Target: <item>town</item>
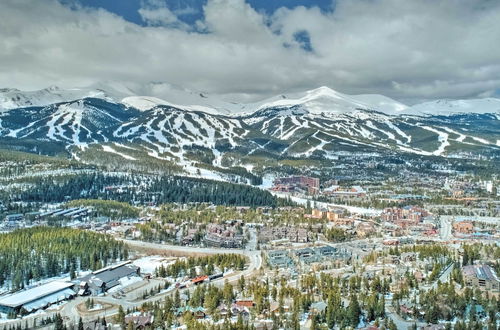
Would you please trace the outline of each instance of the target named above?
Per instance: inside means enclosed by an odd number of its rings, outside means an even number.
[[[499,180],[477,181],[459,174],[430,184],[427,179],[417,180],[408,186],[395,186],[392,180],[377,184],[362,180],[331,179],[323,181],[316,177],[300,176],[278,176],[267,190],[285,202],[283,206],[223,206],[210,203],[129,203],[100,199],[79,199],[58,203],[38,203],[18,209],[19,213],[5,212],[0,226],[5,236],[21,232],[56,227],[108,236],[127,246],[127,253],[104,264],[99,263],[86,269],[76,266],[67,273],[62,270],[56,277],[14,278],[9,271],[3,274],[3,293],[0,297],[1,329],[10,329],[16,324],[30,328],[49,327],[56,323],[83,324],[85,329],[124,328],[192,328],[232,324],[248,325],[257,329],[290,328],[314,329],[323,325],[330,328],[440,329],[452,325],[456,328],[479,322],[492,329],[498,326],[500,296],[500,248],[499,203],[496,186]],[[122,185],[118,188],[103,186],[103,192],[118,190],[125,195],[134,186]],[[455,305],[445,307],[439,301],[452,299]]]

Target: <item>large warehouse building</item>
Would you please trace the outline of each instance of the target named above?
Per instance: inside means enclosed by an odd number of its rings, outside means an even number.
[[[129,261],[116,265],[107,267],[93,272],[75,281],[75,283],[79,284],[79,295],[84,295],[89,294],[94,295],[98,295],[106,292],[113,287],[120,285],[120,280],[132,277],[139,276],[140,272],[140,268],[134,265]]]
[[[0,312],[5,313],[18,313],[22,311],[31,312],[40,309],[42,309],[52,304],[60,302],[72,297],[76,294],[71,288],[75,285],[70,282],[54,281],[33,288],[17,292],[13,294],[1,297],[0,298]]]

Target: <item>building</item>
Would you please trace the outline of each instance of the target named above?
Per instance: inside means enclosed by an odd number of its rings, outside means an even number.
[[[13,294],[1,297],[0,302],[0,312],[5,313],[19,313],[22,311],[30,313],[36,310],[43,309],[50,305],[72,298],[76,294],[71,288],[75,285],[70,282],[54,281],[33,288],[17,292]]]
[[[203,276],[199,276],[192,279],[191,282],[195,285],[197,285],[205,282],[209,280],[209,276],[207,275],[201,275]]]
[[[453,227],[454,231],[455,231],[462,234],[472,234],[474,230],[474,227],[472,222],[470,221],[461,221],[453,223]]]
[[[5,221],[8,222],[22,221],[23,219],[23,214],[10,214],[5,217]]]
[[[268,254],[268,261],[270,266],[273,267],[280,268],[282,267],[287,268],[293,265],[293,262],[289,255],[286,251],[282,250],[277,250],[273,251],[269,251]]]
[[[309,177],[305,176],[292,176],[290,177],[278,178],[274,180],[274,186],[272,189],[276,191],[287,192],[306,192],[310,194],[318,194],[320,186],[320,182],[318,178]]]
[[[217,247],[234,248],[241,248],[244,244],[244,239],[243,235],[242,222],[237,220],[229,221],[223,224],[209,224],[206,230],[206,234],[204,238],[204,241],[207,246]]]
[[[483,291],[492,292],[500,292],[500,281],[496,273],[490,266],[486,265],[470,265],[462,268],[463,277],[466,285],[476,287]]]
[[[366,222],[362,222],[358,224],[356,228],[356,232],[358,236],[363,238],[375,233],[376,231],[375,226],[371,223]]]
[[[117,265],[104,268],[93,272],[77,280],[79,284],[79,295],[87,295],[85,294],[97,295],[104,293],[110,289],[120,284],[120,280],[131,277],[139,276],[140,272],[140,268],[134,265],[129,261]]]
[[[135,312],[125,316],[125,322],[127,325],[131,323],[132,324],[134,329],[143,329],[147,328],[151,326],[154,320],[154,316],[149,313],[139,312]]]
[[[300,243],[305,243],[309,241],[312,237],[312,233],[308,231],[304,228],[300,228],[289,226],[285,226],[281,227],[265,227],[260,229],[259,234],[259,243],[265,243],[271,241],[287,239],[289,242]]]
[[[416,225],[423,221],[423,218],[427,217],[431,214],[425,210],[421,208],[413,206],[406,206],[402,208],[393,207],[395,208],[386,208],[381,215],[381,219],[386,222],[393,223],[403,228],[406,228],[413,225]]]
[[[366,192],[361,186],[343,187],[337,185],[333,185],[329,187],[324,189],[323,192],[325,195],[329,195],[335,197],[364,197],[366,196]]]

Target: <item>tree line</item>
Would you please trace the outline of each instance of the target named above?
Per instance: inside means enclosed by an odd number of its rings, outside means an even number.
[[[128,259],[128,249],[124,243],[116,240],[107,235],[69,228],[45,227],[32,227],[34,228],[21,229],[5,234],[0,234],[0,286],[10,284],[11,289],[15,290],[23,288],[34,281],[67,273],[73,278],[77,276],[77,272],[83,270],[96,270],[116,261]]]

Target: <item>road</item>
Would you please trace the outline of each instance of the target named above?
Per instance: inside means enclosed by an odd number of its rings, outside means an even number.
[[[447,267],[441,274],[438,279],[437,279],[430,285],[426,286],[422,286],[422,290],[423,289],[427,291],[431,289],[432,289],[436,290],[438,286],[438,283],[444,283],[449,281],[450,279],[451,272],[453,271],[454,267],[454,262],[447,266]]]
[[[452,217],[448,216],[440,216],[440,238],[443,240],[448,240],[452,238]]]

